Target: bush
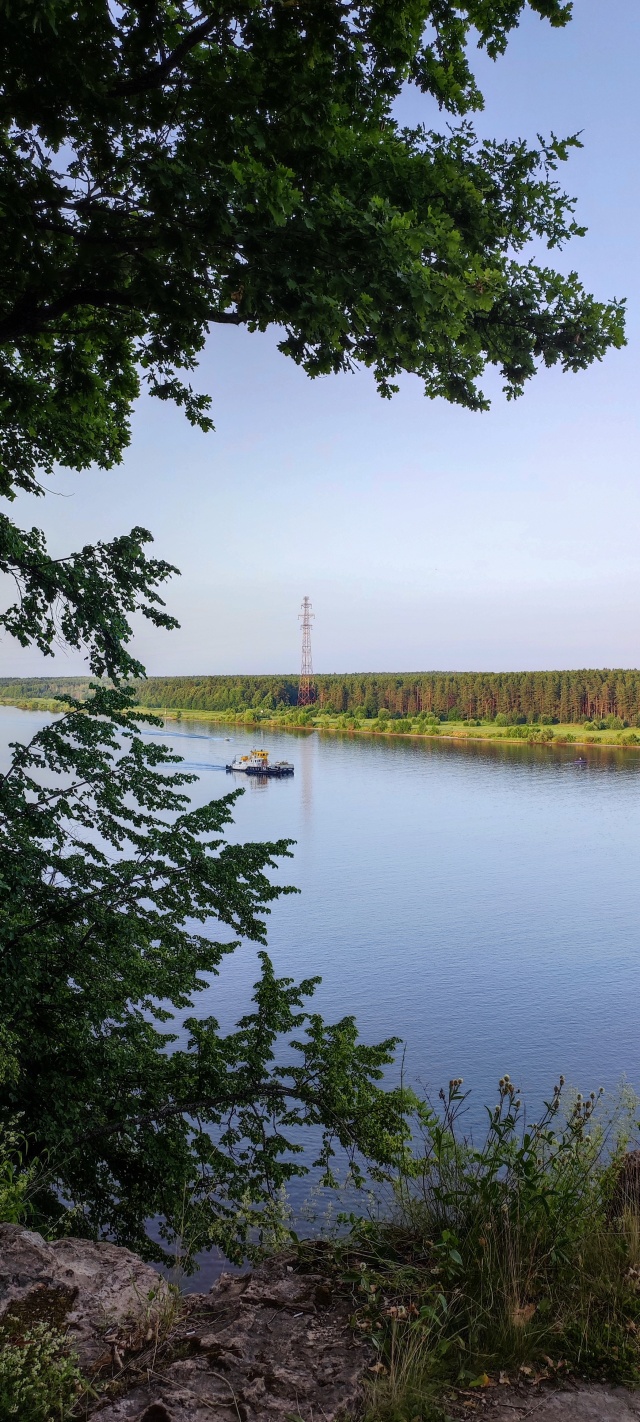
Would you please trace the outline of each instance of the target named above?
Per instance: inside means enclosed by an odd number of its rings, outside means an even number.
[[[71,1416],[72,1410],[85,1386],[75,1355],[69,1352],[65,1336],[42,1322],[18,1335],[0,1337],[0,1422],[62,1422]]]
[[[37,1186],[39,1167],[37,1162],[31,1161],[29,1165],[24,1165],[24,1148],[26,1143],[19,1133],[11,1129],[0,1129],[0,1223],[19,1223],[27,1218],[30,1209],[29,1196]]]
[[[436,1107],[426,1100],[416,1107],[424,1146],[397,1181],[395,1211],[392,1223],[366,1222],[355,1227],[360,1307],[355,1321],[369,1329],[379,1348],[382,1367],[373,1413],[391,1418],[422,1416],[417,1396],[427,1397],[435,1380],[469,1384],[509,1369],[548,1375],[568,1367],[586,1375],[633,1383],[640,1381],[640,1230],[637,1214],[623,1214],[629,1202],[618,1184],[635,1102],[623,1102],[623,1111],[602,1117],[601,1093],[571,1099],[563,1115],[564,1082],[562,1077],[535,1122],[528,1123],[518,1092],[505,1074],[483,1139],[478,1146],[461,1133],[460,1120],[467,1098],[460,1079],[453,1080]]]

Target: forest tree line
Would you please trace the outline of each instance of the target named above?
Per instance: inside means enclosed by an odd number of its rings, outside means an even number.
[[[492,720],[499,715],[514,721],[524,717],[528,722],[548,718],[564,723],[603,719],[612,715],[632,724],[640,714],[640,670],[591,670],[496,673],[387,673],[318,675],[315,680],[317,709],[331,713],[376,717],[382,709],[397,718],[430,713],[442,719],[471,719]],[[276,711],[297,705],[298,677],[294,675],[151,677],[136,684],[139,703],[149,708],[212,711],[259,709]],[[89,687],[89,678],[0,678],[0,700],[27,700],[69,693],[82,697]]]

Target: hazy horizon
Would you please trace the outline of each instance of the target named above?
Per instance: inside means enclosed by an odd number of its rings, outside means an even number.
[[[316,668],[313,674],[323,678],[338,676],[410,677],[433,676],[478,676],[543,674],[560,675],[575,672],[640,672],[640,666],[596,664],[587,666],[507,667],[474,667],[466,666],[406,668],[398,667],[335,669],[327,670]],[[184,680],[202,678],[222,680],[241,677],[258,679],[276,677],[296,679],[300,676],[300,669],[271,668],[264,672],[238,671],[186,671],[174,673],[147,672],[147,680]],[[0,686],[8,681],[61,681],[96,680],[90,673],[81,670],[75,673],[65,672],[44,672],[16,674],[4,673],[0,675]]]

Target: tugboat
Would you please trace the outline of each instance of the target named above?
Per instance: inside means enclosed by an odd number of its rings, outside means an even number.
[[[230,764],[226,766],[227,772],[240,772],[252,775],[271,777],[280,777],[294,774],[294,765],[288,762],[280,761],[270,764],[267,750],[252,750],[250,754],[238,757]]]

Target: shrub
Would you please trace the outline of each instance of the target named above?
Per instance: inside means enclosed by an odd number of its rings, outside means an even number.
[[[640,1229],[637,1215],[626,1215],[617,1184],[636,1102],[624,1102],[622,1112],[603,1117],[602,1093],[573,1097],[563,1114],[564,1082],[562,1077],[534,1123],[527,1120],[517,1091],[506,1074],[499,1083],[497,1104],[488,1113],[488,1127],[478,1146],[461,1133],[460,1122],[467,1098],[460,1079],[453,1080],[435,1108],[428,1100],[416,1106],[423,1147],[397,1181],[394,1220],[382,1226],[375,1220],[356,1227],[360,1305],[355,1321],[371,1329],[384,1369],[373,1414],[410,1418],[421,1413],[416,1394],[427,1397],[435,1379],[467,1383],[504,1369],[552,1372],[568,1367],[590,1375],[632,1383],[640,1380]]]
[[[69,1417],[85,1385],[75,1355],[69,1351],[64,1335],[41,1322],[19,1335],[0,1337],[0,1422],[62,1422]]]
[[[19,1133],[11,1129],[1,1129],[0,1134],[0,1223],[19,1223],[29,1215],[29,1195],[36,1186],[39,1173],[38,1163],[31,1161],[28,1166],[24,1164],[24,1148],[26,1143]]]

